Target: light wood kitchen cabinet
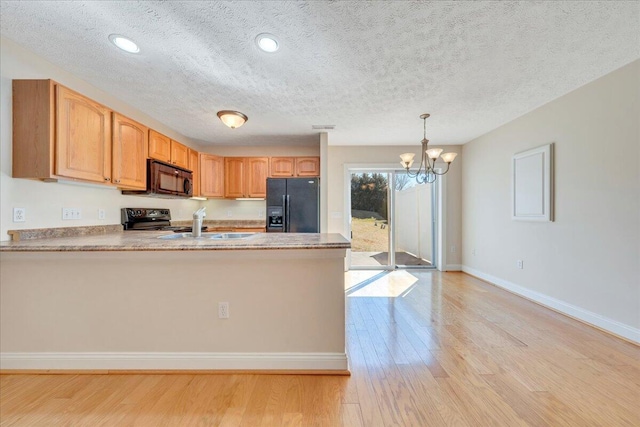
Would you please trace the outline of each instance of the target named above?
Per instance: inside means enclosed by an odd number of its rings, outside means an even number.
[[[52,180],[61,178],[99,183],[111,183],[111,170],[112,166],[111,151],[111,110],[104,106],[62,86],[51,80],[13,80],[13,177]]]
[[[146,162],[148,155],[148,135],[149,131],[147,127],[117,113],[113,113],[112,124],[113,122],[112,143],[112,182],[121,188],[146,190],[146,184],[147,170]]]
[[[282,177],[286,178],[291,177],[316,177],[320,175],[320,157],[270,157],[270,177]]]
[[[150,158],[169,163],[171,163],[171,139],[151,129],[149,131],[149,141],[148,154]]]
[[[270,177],[293,177],[295,173],[295,159],[292,157],[270,157]]]
[[[154,159],[187,169],[189,168],[189,147],[186,146],[172,139],[153,130],[149,130],[149,157]]]
[[[171,140],[171,163],[176,166],[188,169],[189,167],[189,148],[186,146],[174,140]]]
[[[219,156],[208,154],[200,153],[200,195],[204,197],[214,198],[217,197],[221,198],[225,196],[224,185],[224,158]]]
[[[246,166],[246,190],[245,188],[246,197],[255,198],[266,198],[266,181],[269,171],[269,158],[252,158],[245,158]]]
[[[320,157],[295,157],[295,172],[296,176],[301,177],[316,177],[320,175]]]
[[[62,86],[56,86],[56,164],[55,171],[57,175],[102,183],[111,179],[111,110],[93,101]]]
[[[199,168],[200,170],[199,161],[199,154],[196,150],[188,149],[188,158],[189,160],[188,169],[192,171],[193,175],[193,189],[192,196],[196,197],[200,196],[200,175]]]
[[[245,158],[227,157],[224,160],[224,198],[241,198],[245,197]]]
[[[224,171],[225,181],[225,198],[262,198],[266,197],[266,179],[268,175],[269,167],[269,159],[266,157],[226,157]]]

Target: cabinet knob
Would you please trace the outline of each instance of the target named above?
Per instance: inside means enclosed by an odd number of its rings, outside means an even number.
[[[108,182],[109,180],[110,182],[110,178],[105,177],[104,180]]]

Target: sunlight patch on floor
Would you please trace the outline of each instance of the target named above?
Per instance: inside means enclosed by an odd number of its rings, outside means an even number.
[[[367,271],[350,271],[345,274],[345,286],[348,297],[401,297],[407,294],[419,279],[405,270],[397,270],[388,272],[379,270],[369,270]]]

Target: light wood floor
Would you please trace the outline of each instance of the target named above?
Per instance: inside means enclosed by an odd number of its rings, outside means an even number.
[[[0,426],[56,426],[60,425],[105,426],[368,426],[640,426],[640,348],[634,346],[461,273],[417,273],[400,271],[371,278],[348,290],[348,349],[353,376],[255,375],[3,375],[0,379]],[[368,277],[364,272],[350,275],[357,282]]]

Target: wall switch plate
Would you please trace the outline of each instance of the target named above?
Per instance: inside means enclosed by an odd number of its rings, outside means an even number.
[[[471,253],[475,256],[476,254],[476,249],[472,249]]]
[[[13,208],[13,222],[25,222],[26,220],[26,209],[24,208]]]
[[[62,219],[65,220],[78,220],[82,218],[81,214],[81,210],[77,208],[63,208],[62,211]]]
[[[229,218],[233,216],[233,215],[232,211],[228,210],[230,211],[227,211],[227,217],[229,217]]]
[[[452,253],[456,253],[457,251],[457,249],[455,245],[453,245],[452,247],[451,245],[450,252]]]
[[[106,216],[105,210],[103,209],[98,209],[98,219],[101,220],[105,220]]]
[[[523,269],[523,260],[517,260],[517,268],[519,269]]]
[[[222,319],[226,319],[229,318],[229,303],[227,302],[219,302],[218,305],[218,317]]]

